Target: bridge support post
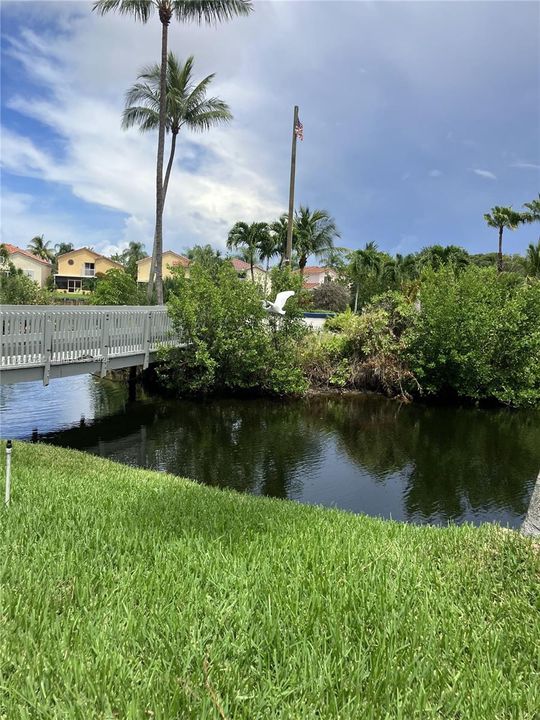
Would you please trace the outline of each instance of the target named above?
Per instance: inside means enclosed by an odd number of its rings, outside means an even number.
[[[103,319],[101,343],[101,356],[102,354],[101,372],[100,374],[102,378],[105,377],[107,370],[110,339],[110,320],[111,318],[110,313],[107,312]]]
[[[52,352],[52,319],[48,314],[45,318],[43,346],[44,363],[43,374],[43,385],[48,387],[50,376],[50,368]]]

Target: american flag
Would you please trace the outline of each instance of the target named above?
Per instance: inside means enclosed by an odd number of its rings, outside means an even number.
[[[295,133],[297,138],[301,141],[303,141],[304,137],[303,130],[304,132],[304,127],[299,118],[298,118],[296,122],[295,129]]]

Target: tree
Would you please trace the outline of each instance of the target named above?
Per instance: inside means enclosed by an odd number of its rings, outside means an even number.
[[[186,257],[192,262],[194,262],[208,270],[216,270],[223,262],[220,250],[214,250],[210,244],[203,245],[205,246],[196,245],[189,249],[185,253]]]
[[[254,281],[254,267],[257,257],[259,247],[266,242],[269,234],[269,228],[266,222],[257,222],[249,224],[245,222],[237,222],[229,232],[227,243],[227,248],[235,248],[244,249],[246,253],[247,261],[250,265],[250,272],[252,281]]]
[[[320,258],[334,246],[334,240],[340,236],[334,220],[326,210],[320,210],[310,211],[309,207],[300,206],[299,210],[295,212],[294,245],[298,258],[300,274],[303,275],[308,258],[313,255]]]
[[[281,253],[282,249],[281,239],[276,234],[271,232],[267,225],[267,231],[260,234],[257,246],[257,249],[259,257],[262,262],[266,262],[266,273],[264,281],[264,292],[266,296],[270,260]]]
[[[398,253],[394,258],[390,258],[383,262],[382,269],[382,275],[389,284],[399,289],[404,282],[414,279],[418,274],[418,270],[416,258],[414,254],[409,254],[404,256]]]
[[[50,247],[50,243],[44,240],[44,235],[34,236],[30,242],[28,246],[28,250],[35,256],[47,261],[52,262],[54,258],[54,254]]]
[[[530,243],[527,249],[526,256],[526,260],[527,274],[530,276],[540,278],[540,240],[538,240],[536,244]]]
[[[90,297],[90,302],[94,305],[139,305],[144,304],[144,292],[137,284],[136,280],[130,275],[122,270],[113,269],[106,272],[104,276],[100,277],[96,280],[95,290]]]
[[[162,226],[164,201],[163,194],[163,170],[167,106],[166,102],[167,92],[168,28],[173,17],[182,22],[215,23],[226,20],[238,15],[247,15],[252,11],[251,0],[97,0],[92,8],[102,15],[112,11],[131,16],[145,24],[157,10],[162,27],[159,102],[158,141],[156,168],[156,215],[153,256],[155,260],[155,277],[157,301],[160,305],[163,301],[162,264]],[[148,292],[150,297],[153,290],[152,285],[153,274],[151,270]]]
[[[282,214],[279,218],[270,225],[270,230],[275,239],[275,243],[279,248],[280,257],[279,266],[280,268],[283,264],[286,252],[286,251],[288,220],[287,214]],[[293,246],[294,244],[294,227],[293,229]]]
[[[110,257],[113,261],[118,262],[124,266],[131,277],[135,279],[137,278],[137,262],[147,256],[144,244],[136,241],[130,241],[128,247],[122,252]]]
[[[358,303],[361,284],[366,281],[367,277],[377,278],[381,275],[382,267],[382,259],[381,254],[378,250],[376,243],[370,242],[365,245],[364,249],[354,250],[350,256],[350,262],[348,268],[348,273],[355,288],[355,295],[354,312],[358,312]]]
[[[500,273],[503,269],[503,256],[502,249],[503,233],[504,229],[512,230],[516,229],[523,220],[523,215],[509,207],[494,206],[489,214],[484,214],[484,218],[488,225],[498,229],[498,259],[497,268]]]
[[[194,59],[191,55],[183,65],[172,52],[168,54],[167,69],[166,130],[171,135],[171,146],[163,186],[163,203],[165,203],[167,191],[175,154],[177,137],[182,127],[195,132],[207,131],[212,127],[233,120],[228,104],[216,97],[206,98],[207,90],[215,75],[211,74],[197,84],[193,84],[192,73]],[[126,95],[126,103],[121,126],[126,129],[137,125],[142,133],[159,128],[160,86],[160,66],[156,64],[142,70],[138,77],[138,82],[130,88]]]
[[[312,291],[313,305],[315,309],[327,310],[337,312],[343,312],[348,308],[351,299],[349,289],[345,286],[338,282],[330,281],[321,284]]]
[[[533,200],[529,203],[524,203],[524,207],[526,208],[526,212],[522,214],[522,218],[523,222],[527,223],[540,222],[540,192],[538,198]]]
[[[464,269],[470,262],[470,257],[468,252],[463,248],[453,245],[444,246],[436,244],[424,248],[417,254],[416,261],[419,271],[427,267],[437,270],[446,265],[451,265],[457,270]]]
[[[56,258],[61,255],[65,254],[74,250],[74,245],[71,243],[62,242],[55,245],[54,247]]]

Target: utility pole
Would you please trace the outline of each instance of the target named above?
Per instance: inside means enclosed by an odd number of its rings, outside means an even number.
[[[296,153],[298,126],[298,116],[299,110],[298,106],[294,106],[294,111],[292,137],[291,160],[290,180],[289,201],[286,250],[285,255],[284,264],[290,267],[292,255],[293,218],[294,210],[295,171],[296,169]]]

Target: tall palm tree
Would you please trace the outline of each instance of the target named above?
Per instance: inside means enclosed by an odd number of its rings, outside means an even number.
[[[34,236],[30,242],[28,246],[28,250],[35,256],[40,258],[51,262],[54,258],[54,252],[51,250],[49,242],[44,240],[44,235]]]
[[[281,268],[285,257],[287,240],[288,216],[287,214],[282,214],[279,218],[270,224],[270,231],[275,239],[275,243],[279,248],[280,257],[279,266]],[[294,227],[293,229],[293,245],[294,243]]]
[[[497,268],[500,273],[503,269],[503,255],[502,250],[503,232],[505,228],[511,230],[516,229],[523,220],[523,215],[509,207],[494,206],[489,214],[484,214],[484,218],[488,225],[498,229],[498,253]]]
[[[60,242],[54,246],[55,253],[56,257],[63,254],[73,251],[74,247],[73,243],[65,242]]]
[[[334,240],[340,236],[333,218],[324,210],[315,210],[311,212],[309,207],[300,206],[299,210],[295,212],[295,225],[294,229],[295,237],[294,247],[298,257],[300,274],[303,275],[308,258],[313,255],[317,257],[323,256],[334,244]]]
[[[540,222],[540,192],[538,198],[533,200],[529,203],[524,203],[523,207],[526,207],[526,211],[522,216],[524,222],[529,223],[536,222]]]
[[[203,132],[214,126],[232,121],[232,116],[229,106],[222,100],[216,97],[206,98],[207,90],[216,74],[211,74],[197,84],[192,81],[192,72],[194,59],[191,55],[183,65],[171,51],[168,56],[167,75],[166,131],[171,133],[171,146],[163,186],[163,204],[165,201],[172,167],[175,155],[177,137],[182,127],[195,132]],[[122,120],[122,126],[125,130],[137,124],[141,132],[158,129],[159,123],[160,89],[160,66],[156,64],[142,70],[138,77],[138,82],[130,88],[126,95],[126,102]]]
[[[355,295],[354,312],[357,313],[360,287],[363,280],[369,275],[379,276],[382,271],[382,256],[374,242],[368,242],[363,249],[356,250],[351,253],[348,271],[355,288]]]
[[[228,236],[227,243],[227,248],[238,248],[245,251],[245,256],[250,265],[250,272],[252,281],[254,281],[254,266],[257,258],[258,248],[266,242],[266,238],[269,234],[269,228],[267,223],[261,222],[257,222],[249,224],[245,222],[237,222],[230,231]]]
[[[404,256],[398,253],[395,257],[388,259],[383,262],[381,270],[383,278],[395,286],[400,287],[405,281],[410,280],[417,276],[417,263],[414,254],[408,254]]]
[[[182,22],[215,23],[233,18],[238,15],[248,15],[252,10],[251,0],[97,0],[92,8],[102,15],[112,12],[133,16],[137,20],[145,24],[156,11],[162,26],[159,106],[158,139],[156,169],[156,217],[154,238],[155,278],[157,300],[158,304],[163,304],[162,257],[163,181],[163,168],[167,107],[166,103],[167,89],[168,28],[173,17]],[[152,291],[152,282],[149,282],[149,295]],[[152,280],[152,271],[149,278]]]

